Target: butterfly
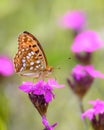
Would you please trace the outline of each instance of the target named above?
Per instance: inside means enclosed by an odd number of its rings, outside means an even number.
[[[52,66],[48,66],[47,60],[45,54],[41,45],[37,39],[30,33],[26,31],[25,31],[19,35],[18,40],[18,51],[15,56],[14,59],[14,65],[16,73],[18,73],[23,76],[32,76],[36,78],[47,77],[49,73],[51,73],[53,69],[53,67]]]

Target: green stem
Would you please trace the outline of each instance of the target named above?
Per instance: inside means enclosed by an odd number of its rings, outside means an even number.
[[[82,100],[83,99],[80,99],[78,100],[81,113],[81,115],[84,111]],[[86,119],[83,119],[84,127],[85,130],[88,130],[88,126],[87,121]]]

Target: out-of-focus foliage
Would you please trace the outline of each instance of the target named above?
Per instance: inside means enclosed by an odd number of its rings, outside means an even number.
[[[9,115],[7,114],[9,114],[9,110],[8,101],[4,94],[1,92],[1,88],[0,90],[0,130],[7,130],[7,127]]]
[[[56,121],[59,123],[55,130],[83,130],[83,122],[80,116],[80,112],[76,97],[73,93],[68,87],[67,82],[66,84],[66,79],[71,71],[72,67],[77,63],[71,51],[70,52],[70,47],[73,41],[73,38],[70,30],[65,30],[60,28],[57,23],[58,18],[68,10],[75,10],[79,9],[85,12],[87,16],[87,23],[86,28],[96,30],[100,35],[103,41],[104,41],[104,0],[76,0],[78,1],[70,0],[61,1],[59,0],[28,0],[30,1],[22,0],[0,0],[0,53],[10,56],[12,60],[17,50],[17,39],[19,34],[24,31],[28,31],[36,36],[39,40],[42,45],[47,56],[48,61],[50,66],[51,65],[55,67],[53,75],[60,83],[64,83],[67,87],[55,91],[56,97],[54,101],[49,105],[47,118],[51,124]],[[18,91],[18,87],[22,81],[26,80],[34,80],[32,79],[25,78],[18,76],[16,74],[10,77],[4,77],[0,83],[0,130],[40,130],[43,128],[40,116],[31,103],[26,95],[19,90]],[[99,98],[104,99],[103,93],[104,89],[104,81],[101,79],[96,79],[94,83],[89,91],[83,100],[84,106],[87,110],[88,106],[88,100]],[[104,54],[104,48],[93,53],[93,63],[96,68],[104,73],[104,62],[102,58]],[[59,67],[61,69],[56,69]],[[71,59],[69,60],[69,56]]]

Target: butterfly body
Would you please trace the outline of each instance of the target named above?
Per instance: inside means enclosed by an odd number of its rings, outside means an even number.
[[[43,49],[40,44],[38,40],[31,34],[30,33],[25,31],[24,33],[23,31],[23,33],[19,35],[18,40],[18,51],[15,56],[14,58],[14,62],[15,70],[16,72],[23,76],[33,76],[37,78],[42,77],[46,77],[48,74],[49,73],[53,70],[53,67],[49,66],[48,66],[46,57],[44,53]]]

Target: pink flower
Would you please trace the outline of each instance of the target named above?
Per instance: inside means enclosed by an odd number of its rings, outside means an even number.
[[[102,113],[100,114],[104,113],[104,101],[102,101],[98,99],[96,100],[88,102],[93,105],[93,109],[95,110],[95,114],[97,114]]]
[[[91,108],[91,109],[88,110],[82,114],[82,119],[85,119],[83,118],[88,117],[90,121],[91,119],[92,121],[93,115],[94,117],[95,110]]]
[[[54,130],[54,127],[58,124],[56,123],[55,123],[52,125],[51,126],[46,118],[46,116],[42,116],[42,122],[45,127],[45,129],[43,130]]]
[[[93,116],[100,115],[98,114],[104,115],[104,101],[102,101],[98,99],[94,101],[90,101],[90,105],[91,104],[94,106],[90,109],[89,109],[82,114],[82,118],[85,119],[83,118],[88,117],[90,121],[91,120],[96,117]]]
[[[79,64],[75,66],[72,71],[72,75],[75,77],[76,77],[77,80],[79,80],[83,77],[84,77],[89,74],[92,78],[97,78],[95,77],[100,78],[104,78],[104,74],[97,70],[95,70],[93,65],[91,65],[83,66]]]
[[[63,85],[59,85],[54,79],[50,79],[46,82],[42,80],[38,81],[37,83],[27,82],[23,82],[23,83],[20,87],[19,85],[19,89],[20,89],[25,92],[29,94],[30,93],[34,94],[35,95],[44,95],[45,100],[47,103],[51,101],[52,101],[52,100],[54,97],[54,95],[52,91],[53,91],[53,88],[60,88],[65,86]]]
[[[82,114],[82,119],[86,118],[87,116],[91,122],[92,126],[93,126],[94,130],[103,130],[104,128],[104,101],[102,101],[98,99],[96,100],[88,102],[93,105],[93,107],[89,109]]]
[[[56,88],[61,88],[65,86],[63,85],[59,85],[56,81],[55,79],[48,79],[48,81],[46,82],[42,80],[40,80],[36,83],[28,82],[23,82],[23,84],[19,86],[19,90],[20,89],[26,93],[27,93],[30,99],[30,100],[33,104],[40,114],[41,116],[46,115],[49,102],[53,101],[52,100],[55,96],[53,92],[53,89]]]
[[[75,66],[72,70],[72,75],[71,73],[72,78],[69,77],[67,80],[69,86],[78,97],[82,99],[88,91],[92,84],[95,78],[104,78],[104,74],[103,74],[99,71],[94,69],[93,65],[88,65],[84,66],[79,64]]]
[[[59,20],[59,25],[64,28],[67,28],[77,30],[81,28],[82,28],[85,23],[85,14],[83,12],[79,11],[75,10],[77,11],[69,11],[64,14]]]
[[[83,52],[92,52],[100,48],[100,46],[101,48],[103,44],[101,40],[96,32],[91,30],[88,30],[83,32],[79,34],[78,34],[74,40],[74,41],[71,47],[71,50],[76,53]]]
[[[4,76],[8,76],[12,75],[14,71],[13,67],[13,63],[12,62],[8,57],[4,56],[0,56],[0,74]]]

